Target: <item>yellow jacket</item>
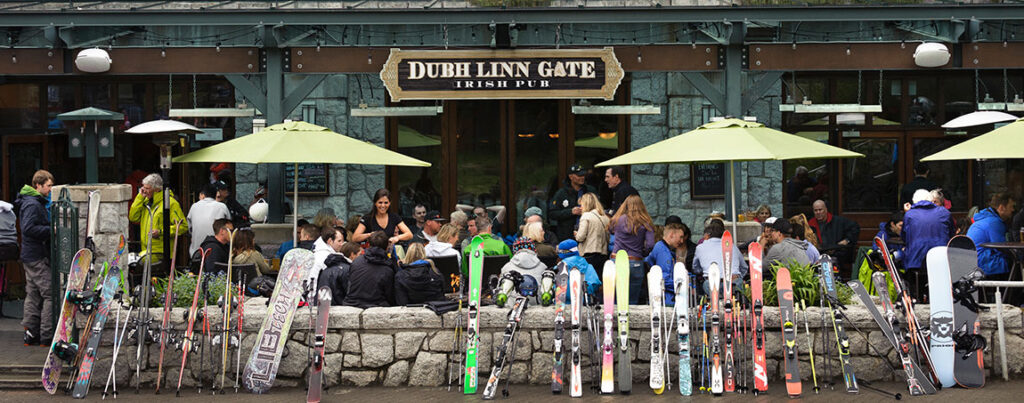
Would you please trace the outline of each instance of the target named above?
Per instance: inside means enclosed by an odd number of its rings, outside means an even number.
[[[155,192],[152,198],[148,198],[139,193],[135,198],[130,208],[129,221],[140,223],[141,249],[144,255],[146,248],[147,236],[153,228],[162,232],[163,226],[163,191]],[[177,220],[181,220],[180,227],[175,235],[188,233],[188,224],[179,203],[170,192],[170,213],[172,218],[170,229],[174,234],[175,228],[173,223]],[[163,241],[162,234],[152,237],[152,253],[156,255],[163,255]],[[151,221],[147,205],[153,209],[153,216]]]

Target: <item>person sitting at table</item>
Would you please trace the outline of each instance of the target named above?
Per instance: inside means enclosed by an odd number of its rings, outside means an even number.
[[[703,274],[704,280],[708,278],[707,273],[712,263],[716,263],[722,273],[722,278],[731,278],[734,290],[742,289],[742,278],[748,267],[744,258],[738,247],[734,244],[730,268],[727,272],[722,263],[724,258],[721,245],[725,227],[723,221],[718,219],[711,219],[705,229],[706,239],[695,247],[693,266],[693,272]],[[710,284],[705,280],[702,288],[706,295],[710,295]],[[730,276],[726,277],[725,273],[730,273]]]
[[[791,237],[792,231],[792,224],[787,220],[774,217],[770,217],[765,220],[766,236],[770,238],[773,245],[771,249],[764,255],[763,262],[766,267],[777,265],[785,266],[793,262],[803,265],[811,263],[808,255],[806,249],[807,244]]]
[[[790,223],[792,227],[792,238],[801,242],[806,246],[806,253],[810,262],[816,262],[820,257],[820,253],[814,245],[805,238],[805,227],[801,224],[794,222],[791,218]]]
[[[904,223],[904,212],[898,211],[893,213],[887,221],[879,223],[879,232],[874,236],[881,239],[886,243],[888,251],[893,252],[900,249],[902,245],[890,242],[900,238]],[[872,250],[876,252],[879,251],[876,245],[872,242]]]
[[[967,236],[973,240],[977,246],[978,264],[988,279],[997,280],[1007,280],[1010,272],[1010,263],[1007,257],[998,250],[980,246],[985,243],[1006,242],[1006,227],[1005,222],[1011,218],[1017,202],[1007,193],[998,193],[993,195],[988,207],[974,215],[974,222],[967,232]]]
[[[339,253],[329,255],[325,262],[328,267],[321,271],[317,280],[317,289],[324,287],[330,288],[332,295],[331,306],[342,306],[348,290],[348,280],[350,267],[353,261],[363,253],[363,249],[357,244],[352,242],[345,242],[341,247]]]
[[[389,236],[382,231],[375,231],[368,236],[369,247],[362,256],[357,257],[350,266],[349,273],[349,284],[343,305],[362,308],[394,306],[395,302],[394,286],[397,265],[394,259],[389,256],[387,250],[391,245],[389,241]]]
[[[437,269],[432,261],[426,258],[426,253],[422,244],[418,243],[412,243],[400,265],[401,269],[394,274],[394,292],[396,305],[401,306],[412,304],[421,304],[427,302],[444,300],[444,277]]]
[[[860,226],[855,222],[845,217],[830,213],[824,201],[819,199],[812,204],[814,216],[808,223],[811,228],[815,229],[818,240],[819,250],[825,253],[829,253],[843,265],[847,265],[852,263],[860,230]]]
[[[255,235],[251,227],[240,228],[236,233],[233,245],[233,250],[232,265],[240,265],[253,264],[256,269],[257,275],[264,275],[270,273],[271,268],[260,252],[256,250],[254,241]]]
[[[677,249],[681,247],[685,248],[684,227],[682,223],[669,223],[664,226],[662,239],[658,241],[644,260],[648,268],[658,265],[662,270],[662,275],[664,279],[664,301],[666,305],[674,305],[675,292],[674,287],[674,268],[676,261]]]

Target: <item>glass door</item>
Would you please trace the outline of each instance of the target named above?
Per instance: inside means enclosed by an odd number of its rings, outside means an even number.
[[[514,205],[509,210],[509,223],[514,226],[508,231],[515,231],[522,222],[523,215],[529,207],[539,207],[547,224],[554,225],[547,213],[550,199],[562,184],[559,177],[560,145],[564,124],[560,117],[560,100],[532,100],[530,101],[509,101],[510,113],[513,117],[510,132],[511,155],[509,160],[514,161],[510,168],[512,185],[510,192]]]
[[[505,204],[504,178],[507,174],[507,158],[505,138],[505,129],[506,115],[502,113],[503,101],[462,101],[453,103],[455,114],[453,123],[455,172],[445,179],[454,185],[455,203],[472,206],[492,207]]]

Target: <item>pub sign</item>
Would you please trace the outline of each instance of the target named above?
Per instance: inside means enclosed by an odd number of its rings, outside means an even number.
[[[554,98],[600,98],[611,101],[624,75],[621,65],[616,58],[611,47],[600,49],[541,49],[519,50],[410,50],[392,49],[380,75],[393,101],[410,100],[462,99],[531,99]]]

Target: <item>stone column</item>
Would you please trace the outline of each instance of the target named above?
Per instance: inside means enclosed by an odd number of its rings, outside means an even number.
[[[54,186],[51,194],[55,197],[60,194],[61,189],[67,188],[70,198],[77,208],[79,213],[79,244],[84,247],[87,230],[88,206],[89,193],[99,189],[101,201],[94,240],[96,247],[94,258],[95,263],[109,260],[117,249],[120,235],[128,236],[128,215],[132,197],[131,185],[126,184],[86,184],[84,185],[66,185]]]

